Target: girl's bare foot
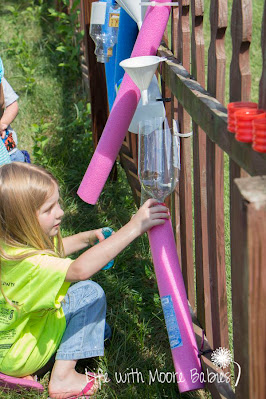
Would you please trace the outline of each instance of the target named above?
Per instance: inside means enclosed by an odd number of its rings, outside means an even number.
[[[92,377],[77,373],[74,367],[75,367],[76,361],[62,361],[60,360],[55,363],[51,376],[49,387],[49,395],[51,399],[65,399],[77,395],[82,392]],[[92,382],[92,386],[86,394],[89,395],[93,395],[98,390],[100,383],[99,378],[95,377]]]
[[[31,375],[29,375],[21,378],[32,381],[35,381],[34,377]]]

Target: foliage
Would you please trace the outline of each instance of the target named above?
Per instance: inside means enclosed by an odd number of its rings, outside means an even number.
[[[35,78],[36,66],[34,60],[35,45],[25,40],[19,29],[20,25],[19,21],[23,20],[28,23],[33,22],[40,16],[43,1],[41,0],[37,6],[33,0],[27,3],[30,4],[24,9],[22,9],[20,2],[5,7],[5,10],[11,12],[13,19],[13,35],[9,43],[9,47],[7,50],[7,55],[11,57],[12,56],[20,72],[21,73],[15,77],[22,82],[22,86],[26,93],[31,93],[34,89],[37,83]]]
[[[79,45],[85,32],[79,30],[80,26],[78,20],[79,11],[77,8],[79,4],[80,0],[75,0],[72,5],[68,13],[55,10],[53,7],[48,9],[49,14],[54,20],[54,30],[56,34],[56,51],[60,53],[61,62],[58,65],[62,67],[68,68],[70,75],[76,74],[80,70],[79,55],[80,50]],[[62,3],[65,7],[69,8],[69,0],[63,0]]]

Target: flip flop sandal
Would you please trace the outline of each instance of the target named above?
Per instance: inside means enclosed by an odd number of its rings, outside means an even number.
[[[85,387],[78,395],[74,396],[72,396],[66,399],[83,399],[88,398],[95,394],[97,392],[95,392],[91,394],[86,394],[93,388],[95,381],[95,377],[89,381]]]
[[[44,387],[39,383],[37,381],[20,378],[13,377],[0,373],[0,386],[4,388],[14,390],[19,392],[23,390],[35,390],[39,392],[43,392],[44,391]]]
[[[96,392],[89,394],[88,393],[93,387],[97,378],[99,378],[103,377],[103,375],[94,373],[92,372],[87,372],[87,376],[91,377],[90,381],[87,384],[81,392],[77,395],[71,396],[64,399],[83,399],[92,397]]]

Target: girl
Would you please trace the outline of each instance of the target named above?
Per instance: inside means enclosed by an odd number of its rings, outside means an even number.
[[[35,373],[44,367],[52,356],[56,355],[49,385],[49,394],[51,398],[73,398],[80,395],[92,395],[97,389],[97,375],[88,382],[85,375],[75,372],[75,366],[78,359],[100,356],[104,354],[104,337],[108,332],[108,327],[105,323],[106,304],[104,292],[100,286],[88,279],[95,274],[137,237],[156,225],[163,224],[168,215],[168,209],[153,199],[148,200],[128,223],[112,236],[105,240],[100,229],[84,232],[61,239],[60,232],[60,225],[64,213],[59,204],[59,194],[57,181],[51,174],[38,166],[15,162],[0,167],[0,264],[1,268],[0,321],[0,372],[17,377],[24,377]],[[97,238],[101,242],[87,250],[75,260],[65,257],[96,243]],[[79,282],[71,286],[70,282]]]

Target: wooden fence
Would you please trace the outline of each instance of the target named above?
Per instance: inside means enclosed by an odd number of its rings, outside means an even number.
[[[179,7],[172,8],[170,36],[167,32],[157,54],[168,59],[157,73],[161,77],[163,97],[171,98],[171,102],[165,103],[169,124],[173,118],[178,119],[182,133],[193,131],[193,138],[181,138],[181,172],[179,186],[168,201],[172,211],[177,247],[189,301],[193,311],[195,332],[200,346],[202,330],[206,336],[204,349],[229,348],[229,321],[233,319],[233,340],[234,360],[243,368],[239,383],[234,391],[229,384],[213,383],[207,384],[213,398],[262,399],[266,397],[265,371],[266,367],[266,274],[264,268],[266,261],[266,156],[252,150],[251,145],[237,142],[232,134],[227,131],[227,112],[225,107],[226,65],[225,35],[228,28],[228,11],[227,0],[210,0],[210,21],[204,21],[204,0],[179,0]],[[233,0],[231,21],[232,57],[230,61],[230,101],[249,100],[251,91],[251,76],[249,60],[252,26],[252,0]],[[108,112],[104,67],[95,61],[94,44],[88,34],[92,0],[81,0],[80,26],[85,31],[81,58],[84,81],[90,91],[94,144],[96,145],[107,120]],[[137,205],[140,200],[140,186],[137,174],[137,136],[128,132],[120,152],[120,161],[125,170]],[[230,183],[230,222],[231,268],[226,269],[224,199],[224,152],[229,155]],[[262,21],[261,38],[263,65],[260,84],[259,107],[266,109],[266,2]],[[211,35],[207,62],[205,60],[203,23],[210,24]],[[209,354],[202,355],[203,371],[215,369]],[[232,312],[230,296],[228,290],[232,292]]]

